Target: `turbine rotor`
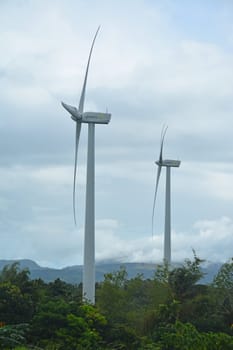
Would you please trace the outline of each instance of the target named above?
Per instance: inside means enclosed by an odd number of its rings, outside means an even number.
[[[88,58],[85,75],[82,89],[78,109],[75,107],[67,104],[63,102],[61,102],[62,106],[70,113],[71,117],[71,119],[75,121],[76,123],[75,145],[75,161],[74,166],[73,187],[73,211],[75,226],[76,224],[76,207],[75,203],[76,193],[76,188],[77,164],[78,150],[80,134],[81,132],[81,127],[83,120],[84,116],[86,119],[86,115],[87,114],[83,113],[84,109],[85,97],[86,87],[88,74],[90,62],[93,49],[96,38],[99,31],[100,27],[98,27],[93,40],[92,43]],[[110,115],[108,115],[104,118],[110,120]]]

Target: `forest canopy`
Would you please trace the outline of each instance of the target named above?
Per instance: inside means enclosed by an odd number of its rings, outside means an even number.
[[[211,283],[207,285],[199,283],[203,275],[201,267],[202,260],[194,254],[193,260],[185,260],[181,266],[170,268],[166,265],[159,265],[155,270],[153,279],[145,279],[141,273],[129,280],[126,269],[123,265],[119,270],[106,274],[104,280],[96,284],[96,306],[83,302],[81,297],[82,285],[74,285],[66,283],[60,279],[47,283],[40,279],[31,280],[29,270],[25,269],[21,270],[17,262],[4,267],[0,273],[0,349],[9,350],[43,349],[52,350],[98,349],[157,350],[183,349],[194,350],[222,350],[233,349],[233,259],[223,264]]]

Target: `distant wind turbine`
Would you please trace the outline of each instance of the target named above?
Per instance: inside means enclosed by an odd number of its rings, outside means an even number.
[[[158,167],[156,181],[154,198],[152,214],[152,234],[154,229],[154,218],[155,206],[158,189],[159,181],[161,173],[162,167],[166,167],[166,180],[165,203],[165,217],[164,240],[164,262],[170,265],[171,261],[171,167],[179,167],[181,162],[178,160],[163,160],[163,148],[165,135],[167,131],[167,127],[163,127],[161,135],[160,151],[159,160],[155,162]]]
[[[92,52],[96,38],[100,28],[98,27],[91,46],[86,69],[84,81],[78,108],[75,107],[62,102],[62,106],[70,113],[71,117],[76,123],[75,148],[74,176],[73,179],[73,211],[75,226],[76,224],[76,209],[75,205],[76,189],[77,162],[78,148],[82,122],[88,124],[88,140],[87,163],[86,194],[85,230],[84,237],[84,257],[83,280],[83,299],[87,300],[93,304],[95,303],[95,124],[108,124],[111,118],[111,114],[107,113],[91,112],[84,112],[84,107],[86,87],[89,68]]]

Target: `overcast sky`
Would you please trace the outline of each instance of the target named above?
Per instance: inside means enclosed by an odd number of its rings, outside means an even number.
[[[226,261],[232,256],[233,244],[233,2],[229,0],[153,0],[84,0],[1,0],[0,5],[0,241],[0,259],[29,258],[43,265],[58,267],[83,263],[83,245],[87,135],[86,124],[82,129],[79,152],[79,167],[77,191],[77,228],[75,228],[72,213],[72,195],[75,125],[61,105],[60,100],[78,106],[90,45],[97,27],[102,25],[94,50],[88,79],[85,110],[112,112],[110,125],[96,125],[96,261],[112,259],[135,262],[160,262],[163,254],[163,243],[165,172],[162,173],[155,216],[155,233],[152,239],[151,217],[158,155],[161,129],[164,124],[169,125],[164,148],[164,157],[181,160],[180,169],[172,169],[172,259],[176,261],[192,257],[192,248],[200,257],[210,261]]]

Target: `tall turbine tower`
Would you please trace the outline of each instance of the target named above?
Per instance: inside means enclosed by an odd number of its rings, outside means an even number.
[[[164,140],[167,129],[167,127],[163,129],[161,135],[161,140],[159,160],[155,162],[158,166],[157,174],[155,191],[154,198],[152,216],[152,232],[153,234],[154,219],[154,215],[156,199],[157,195],[160,176],[162,167],[166,167],[166,180],[165,203],[165,217],[164,240],[164,260],[169,266],[171,263],[171,167],[179,167],[181,162],[178,160],[163,160],[163,148]]]
[[[95,302],[95,124],[108,124],[112,115],[108,113],[90,112],[84,112],[84,107],[86,87],[89,67],[92,52],[99,29],[98,28],[93,40],[90,51],[87,64],[84,81],[78,108],[69,105],[62,102],[62,106],[70,113],[71,119],[75,121],[76,125],[75,146],[75,160],[74,167],[73,190],[73,211],[75,226],[76,224],[76,216],[75,199],[76,185],[77,163],[78,148],[82,122],[88,124],[88,140],[87,163],[86,192],[85,230],[84,235],[84,257],[83,280],[83,299],[88,301],[94,304]]]

